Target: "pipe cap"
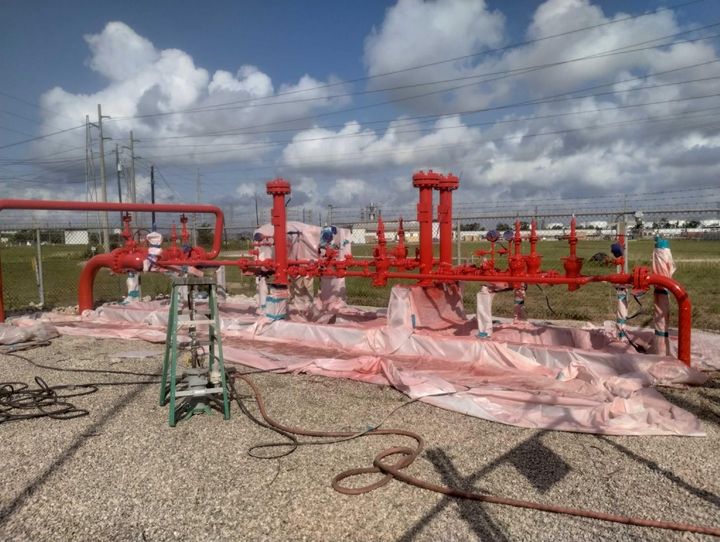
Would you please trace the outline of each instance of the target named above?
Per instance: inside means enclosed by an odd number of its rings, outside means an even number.
[[[267,190],[267,194],[272,195],[286,195],[291,192],[290,183],[282,178],[276,178],[276,179],[269,181],[266,186]]]

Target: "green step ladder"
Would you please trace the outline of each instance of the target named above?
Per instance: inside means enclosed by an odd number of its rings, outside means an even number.
[[[159,404],[164,407],[169,401],[169,425],[174,428],[178,420],[186,419],[197,413],[211,413],[211,403],[223,412],[225,421],[230,418],[230,401],[220,333],[221,329],[216,290],[217,284],[213,277],[172,277],[172,288],[163,365]],[[179,352],[187,352],[190,366],[184,369],[182,378],[178,379]],[[177,332],[187,330],[190,340],[180,343]],[[199,302],[197,295],[203,291],[207,293],[207,306]],[[186,307],[181,298],[187,292]]]

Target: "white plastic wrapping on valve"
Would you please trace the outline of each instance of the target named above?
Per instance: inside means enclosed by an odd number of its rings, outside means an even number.
[[[670,315],[670,309],[669,294],[667,290],[663,288],[655,287],[654,292],[654,337],[650,352],[661,355],[671,355],[671,349],[669,333]],[[656,246],[653,252],[653,258],[652,267],[653,273],[667,277],[672,277],[676,269],[670,248],[661,240]]]
[[[288,310],[288,299],[289,295],[288,288],[280,285],[270,285],[268,293],[266,297],[266,302],[264,316],[272,320],[281,320],[287,318]]]
[[[487,285],[483,284],[480,288],[476,295],[476,313],[478,328],[478,337],[483,338],[488,338],[492,336],[493,327],[492,316],[492,306],[495,293]]]
[[[617,339],[627,342],[627,337],[625,329],[628,312],[628,293],[626,287],[615,287],[617,300],[616,315],[616,320],[615,324],[617,333]]]
[[[149,246],[147,255],[143,262],[143,272],[158,271],[157,262],[163,251],[162,246],[163,236],[158,232],[151,232],[145,236]]]
[[[306,312],[314,306],[318,310],[334,312],[347,308],[345,278],[322,277],[320,281],[320,291],[316,297],[314,290],[314,279],[310,277],[289,278],[288,310],[298,312]],[[320,242],[322,227],[295,221],[288,221],[286,227],[288,242],[288,259],[312,261],[320,257]],[[342,259],[351,254],[351,231],[345,228],[338,228],[333,240],[333,248],[338,250],[337,259]],[[265,277],[259,277],[256,281],[258,301],[258,313],[264,314],[264,307],[267,294],[267,286]],[[272,246],[260,244],[258,259],[273,259]],[[274,233],[272,224],[264,224],[254,231],[270,239]]]
[[[123,302],[125,303],[136,302],[140,300],[141,296],[140,281],[139,276],[137,273],[130,271],[127,275],[126,283],[127,291],[127,295]]]

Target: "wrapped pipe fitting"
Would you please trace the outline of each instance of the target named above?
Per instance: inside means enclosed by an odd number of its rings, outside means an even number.
[[[149,246],[147,255],[143,262],[143,272],[156,271],[159,269],[157,263],[163,251],[162,244],[163,236],[158,232],[150,232],[146,237]]]

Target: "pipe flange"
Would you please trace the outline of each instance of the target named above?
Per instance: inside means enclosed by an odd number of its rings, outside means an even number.
[[[421,170],[415,173],[412,178],[413,183],[413,187],[418,188],[438,188],[442,175],[429,169],[427,173]]]
[[[281,178],[277,178],[266,183],[267,195],[286,195],[291,193],[291,188],[289,182]]]
[[[640,266],[633,269],[633,288],[640,290],[647,290],[649,287],[649,269],[646,267]]]
[[[448,175],[441,175],[439,180],[438,189],[446,191],[452,191],[458,189],[459,185],[459,178],[451,173],[446,174]]]

